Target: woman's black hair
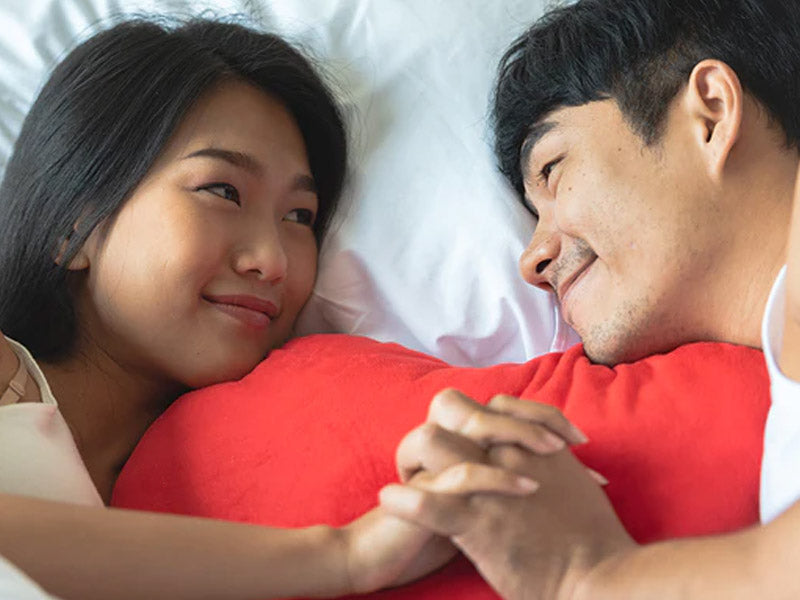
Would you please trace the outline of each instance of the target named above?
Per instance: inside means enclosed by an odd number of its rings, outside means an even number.
[[[103,31],[77,47],[55,68],[27,116],[7,166],[0,192],[0,331],[26,345],[36,358],[56,360],[69,354],[78,332],[66,267],[96,226],[115,214],[144,177],[189,109],[202,94],[224,80],[235,79],[251,83],[279,100],[293,116],[304,139],[320,202],[314,233],[321,239],[343,188],[347,157],[346,134],[341,114],[330,91],[307,59],[281,38],[233,23],[199,19],[172,26],[135,18]]]
[[[710,57],[724,61],[737,73],[745,90],[752,95],[781,127],[789,145],[800,149],[800,110],[796,107],[800,94],[800,0],[580,0],[549,12],[513,43],[501,61],[494,99],[495,150],[501,170],[522,195],[521,149],[532,128],[554,110],[613,97],[634,131],[649,145],[659,142],[667,109],[697,63]]]

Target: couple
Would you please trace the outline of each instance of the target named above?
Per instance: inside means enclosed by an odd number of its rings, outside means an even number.
[[[765,318],[765,345],[773,379],[774,405],[767,431],[762,508],[767,522],[792,504],[800,487],[791,469],[793,425],[800,428],[791,400],[798,397],[797,309],[800,293],[797,223],[790,229],[800,130],[795,103],[800,62],[800,10],[793,2],[685,0],[589,0],[552,12],[515,43],[501,66],[495,106],[497,149],[502,168],[540,221],[520,264],[525,280],[556,293],[567,318],[580,334],[590,359],[608,365],[639,359],[695,340],[715,340],[761,347],[760,323],[775,283]],[[317,85],[308,87],[329,113],[313,124],[301,101],[273,88],[263,95],[234,77],[199,100],[186,100],[187,115],[146,170],[131,174],[132,197],[118,197],[112,227],[100,228],[104,214],[76,212],[66,221],[65,253],[53,253],[75,276],[69,281],[88,340],[106,342],[79,348],[100,359],[121,357],[162,377],[127,381],[118,391],[139,409],[125,431],[130,439],[182,389],[238,376],[266,349],[252,338],[217,355],[183,356],[166,342],[204,333],[193,329],[160,332],[150,319],[157,305],[174,320],[176,290],[160,295],[147,280],[168,247],[188,290],[201,289],[208,304],[258,329],[264,320],[226,296],[229,271],[296,291],[282,298],[281,314],[262,306],[268,318],[287,325],[308,294],[315,269],[314,236],[319,235],[340,185],[338,166],[327,177],[320,156],[342,155],[340,125]],[[426,435],[409,434],[399,454],[405,485],[386,488],[381,498],[384,509],[422,528],[366,519],[340,539],[380,542],[387,534],[413,540],[429,530],[451,538],[504,597],[578,598],[743,595],[793,596],[794,509],[764,527],[733,536],[635,548],[598,487],[568,451],[540,457],[507,446],[487,450],[471,438],[466,423],[492,421],[496,437],[513,438],[519,414],[526,425],[570,436],[559,416],[536,417],[534,404],[509,400],[486,410],[453,390],[435,399]],[[137,516],[19,500],[10,494],[1,498],[11,559],[63,595],[119,597],[134,581],[172,597],[212,593],[213,563],[239,574],[237,590],[227,582],[219,597],[265,596],[264,571],[296,593],[297,561],[312,561],[320,595],[346,591],[335,552],[307,553],[331,541],[329,532],[313,528],[293,536],[163,517]],[[91,460],[91,429],[69,411],[87,398],[72,398],[68,378],[82,363],[59,358],[47,339],[26,341],[45,371],[21,395],[44,395],[50,382],[96,487],[106,499],[115,470]],[[127,253],[157,222],[160,232],[194,224],[180,236],[157,238],[150,257],[142,248],[142,289],[132,288]],[[238,139],[253,152],[225,154],[210,143],[221,123],[250,113]],[[483,482],[460,488],[439,474],[462,463],[481,463]],[[518,473],[539,486],[532,492],[481,495],[460,491],[511,489],[508,473]],[[274,178],[254,168],[253,155],[263,164],[281,163],[286,177]],[[149,578],[147,569],[163,560],[184,570]],[[9,170],[19,182],[30,178],[22,155]],[[146,292],[161,302],[138,314],[136,299]],[[138,319],[147,340],[125,329],[123,317]],[[268,204],[252,204],[247,191],[264,189]],[[308,133],[327,124],[330,137],[319,141]],[[123,271],[131,302],[123,302],[118,292]],[[104,586],[87,584],[99,568],[105,569]],[[202,265],[192,260],[216,241]],[[157,195],[174,189],[167,209]],[[776,278],[788,255],[787,280]],[[101,364],[107,370],[126,363],[116,360]],[[772,560],[773,552],[790,557],[784,562]],[[205,32],[214,43],[222,30]],[[46,516],[49,527],[34,527]]]

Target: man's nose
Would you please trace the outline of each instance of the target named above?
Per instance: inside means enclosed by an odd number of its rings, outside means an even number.
[[[268,231],[261,230],[249,236],[248,240],[244,241],[234,253],[234,270],[243,275],[254,276],[260,281],[265,281],[275,284],[284,280],[287,274],[288,266],[288,258],[279,233],[276,228]]]
[[[553,263],[560,254],[562,234],[555,228],[546,226],[541,220],[533,235],[529,244],[522,254],[519,261],[519,267],[521,275],[526,282],[549,292],[554,292],[550,281]]]

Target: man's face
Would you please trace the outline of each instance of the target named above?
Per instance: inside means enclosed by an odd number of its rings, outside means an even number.
[[[582,337],[587,355],[596,362],[608,364],[631,361],[703,338],[702,313],[704,282],[725,244],[719,227],[722,214],[696,143],[696,125],[678,111],[670,110],[661,141],[649,147],[629,126],[614,100],[607,100],[556,110],[538,124],[540,135],[527,156],[523,153],[523,171],[527,201],[540,217],[532,240],[520,259],[521,274],[528,282],[556,293],[565,318]]]

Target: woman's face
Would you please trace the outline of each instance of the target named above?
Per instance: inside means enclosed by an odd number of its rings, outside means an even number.
[[[273,348],[286,341],[297,315],[312,290],[317,264],[317,247],[312,227],[318,203],[302,136],[293,118],[278,101],[253,86],[240,82],[228,82],[208,93],[192,108],[144,180],[110,223],[95,230],[70,268],[88,268],[88,275],[78,295],[78,322],[95,347],[119,364],[146,377],[197,387],[244,376]]]

